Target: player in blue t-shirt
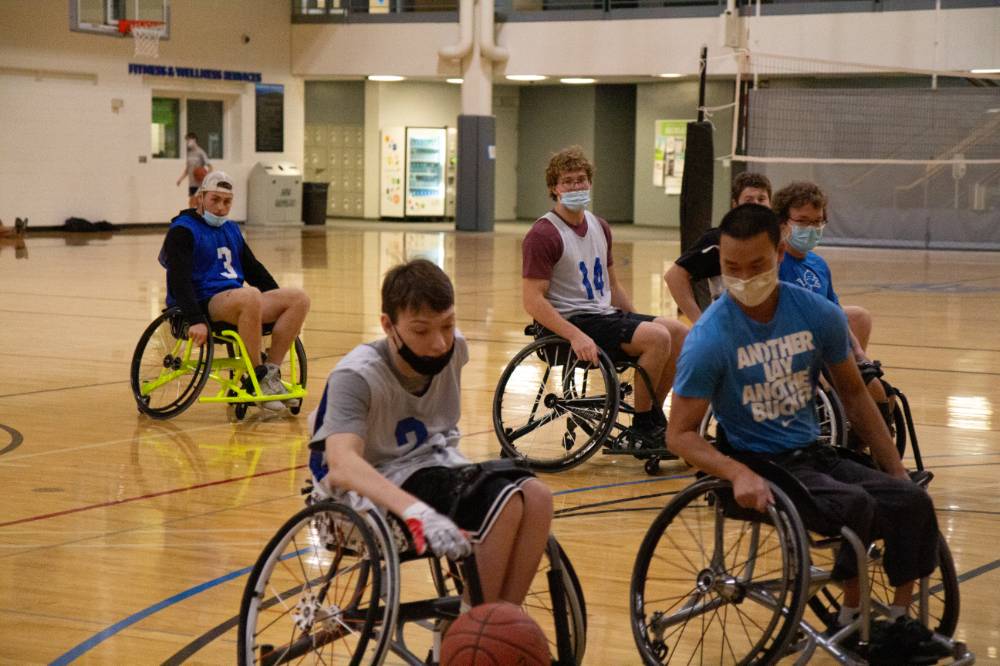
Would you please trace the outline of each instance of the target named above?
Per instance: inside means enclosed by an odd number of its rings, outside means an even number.
[[[869,392],[887,424],[892,422],[892,406],[881,382],[873,380],[882,376],[881,369],[869,359],[866,352],[872,329],[872,315],[862,306],[842,306],[833,286],[832,274],[826,261],[812,250],[818,245],[826,225],[827,197],[815,183],[805,181],[791,182],[775,194],[772,205],[786,231],[784,257],[779,267],[779,280],[800,286],[823,296],[833,303],[841,306],[847,318],[850,336],[851,348]]]
[[[167,305],[180,307],[191,340],[200,346],[209,337],[209,320],[234,323],[255,366],[255,373],[264,395],[279,395],[287,392],[280,380],[280,365],[302,327],[310,305],[309,297],[300,288],[280,288],[268,271],[254,256],[236,223],[227,219],[233,202],[233,181],[223,172],[218,171],[207,174],[195,196],[197,207],[181,211],[172,221],[158,259],[167,270]],[[262,359],[262,326],[273,323],[267,362]],[[276,411],[285,409],[281,401],[262,402],[263,407]]]
[[[930,574],[937,565],[938,530],[932,501],[925,491],[909,479],[886,427],[865,388],[849,348],[846,318],[840,308],[823,297],[777,279],[781,229],[777,216],[766,207],[747,203],[730,211],[721,222],[720,254],[725,293],[709,307],[688,335],[678,363],[667,438],[670,449],[698,468],[732,483],[735,499],[741,506],[763,511],[773,500],[768,484],[745,465],[713,447],[698,432],[709,402],[732,450],[777,462],[810,490],[826,519],[849,526],[867,544],[878,534],[886,541],[885,569],[895,590],[891,614],[902,617],[911,601],[913,580]],[[818,428],[813,404],[820,366],[826,365],[852,425],[868,443],[881,472],[836,456],[829,447],[816,444]],[[844,583],[845,596],[839,621],[846,625],[860,605],[856,566],[851,549],[842,549],[832,574]]]

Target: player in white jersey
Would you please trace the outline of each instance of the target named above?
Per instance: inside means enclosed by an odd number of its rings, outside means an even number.
[[[545,547],[552,518],[552,496],[547,487],[526,470],[509,466],[499,474],[486,474],[458,451],[461,368],[469,359],[467,342],[455,327],[454,292],[451,282],[441,269],[427,260],[417,260],[391,268],[383,280],[381,325],[387,337],[348,352],[331,373],[313,420],[310,467],[320,496],[353,492],[400,517],[409,529],[419,553],[429,547],[435,554],[458,559],[475,549],[484,602],[503,601],[520,604],[525,597]]]
[[[651,447],[663,446],[666,421],[661,407],[673,382],[676,360],[688,329],[680,321],[637,313],[628,295],[618,281],[613,265],[610,229],[606,222],[586,209],[589,200],[594,167],[578,146],[571,146],[552,156],[546,171],[546,182],[550,196],[556,203],[553,209],[537,220],[523,241],[523,308],[543,327],[568,340],[577,356],[584,361],[596,363],[598,346],[613,360],[634,356],[650,378],[655,396],[651,396],[643,381],[635,381],[635,430],[644,435]]]

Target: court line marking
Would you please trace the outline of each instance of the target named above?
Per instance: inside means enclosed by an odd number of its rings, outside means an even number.
[[[141,500],[154,498],[219,485],[298,470],[306,468],[307,464],[296,466],[224,479],[218,480],[136,496],[95,504],[77,507],[47,514],[42,514],[0,523],[0,527],[26,523],[49,518],[67,515],[97,508],[109,507]]]

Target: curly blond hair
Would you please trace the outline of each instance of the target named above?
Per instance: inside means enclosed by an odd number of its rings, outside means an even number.
[[[563,149],[552,155],[545,172],[547,189],[552,200],[557,201],[558,197],[553,191],[563,173],[582,170],[586,172],[589,181],[593,181],[594,168],[592,162],[586,157],[581,146],[574,145]]]

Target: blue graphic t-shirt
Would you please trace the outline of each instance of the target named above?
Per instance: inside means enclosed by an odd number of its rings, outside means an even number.
[[[825,260],[810,250],[803,259],[799,259],[786,252],[784,258],[779,267],[779,280],[793,284],[821,295],[839,306],[839,300],[833,288],[831,271]]]
[[[770,323],[760,323],[750,319],[727,293],[709,307],[688,334],[678,362],[673,391],[680,396],[710,400],[716,416],[734,449],[767,453],[779,453],[812,444],[819,434],[814,405],[815,389],[820,366],[845,361],[850,351],[846,318],[841,308],[818,295],[790,284],[781,284],[776,312]]]

